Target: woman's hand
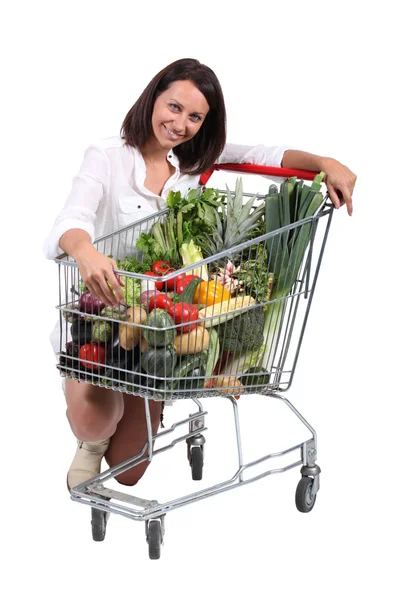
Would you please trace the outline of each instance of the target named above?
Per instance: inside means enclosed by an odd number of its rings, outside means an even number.
[[[92,294],[102,302],[110,306],[118,306],[119,303],[124,303],[125,299],[121,288],[124,284],[119,276],[116,276],[113,271],[117,269],[117,265],[115,261],[96,250],[92,245],[85,245],[81,252],[74,257],[78,265],[82,279]]]
[[[344,165],[332,158],[324,158],[322,165],[322,169],[325,173],[324,183],[326,184],[330,199],[336,208],[339,208],[345,204],[346,204],[348,213],[351,217],[353,211],[352,196],[357,178],[357,176]]]

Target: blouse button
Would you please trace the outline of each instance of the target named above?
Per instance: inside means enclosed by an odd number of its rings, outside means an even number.
[[[141,205],[138,205],[138,209],[141,209]]]

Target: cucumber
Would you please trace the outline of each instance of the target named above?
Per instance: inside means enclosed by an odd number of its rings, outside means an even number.
[[[205,374],[208,378],[211,376],[214,370],[216,365],[219,358],[220,350],[220,343],[218,333],[216,329],[212,328],[210,331],[210,342],[207,351],[207,360],[205,368]]]
[[[142,334],[150,346],[159,347],[165,347],[173,343],[176,335],[175,324],[173,319],[165,310],[156,308],[148,314],[146,324],[147,327],[143,327]]]

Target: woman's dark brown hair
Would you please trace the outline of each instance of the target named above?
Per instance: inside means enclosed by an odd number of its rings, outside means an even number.
[[[180,168],[182,172],[194,175],[201,174],[213,165],[222,152],[226,141],[226,115],[224,99],[220,84],[214,72],[208,67],[193,59],[180,59],[170,64],[157,74],[150,82],[136,102],[127,114],[121,128],[121,136],[127,144],[142,149],[153,135],[152,116],[155,101],[160,94],[170,87],[173,82],[181,80],[189,80],[200,90],[206,99],[210,108],[204,121],[196,135],[191,139],[177,146],[173,150],[180,162]]]

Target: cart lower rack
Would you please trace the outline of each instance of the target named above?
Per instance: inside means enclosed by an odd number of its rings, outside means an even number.
[[[124,293],[140,288],[140,302],[134,294],[124,308],[117,311],[98,305],[81,304],[85,292],[77,264],[71,256],[63,255],[55,259],[59,266],[60,349],[58,367],[62,376],[140,396],[144,402],[148,436],[140,452],[122,463],[71,489],[71,500],[91,506],[93,540],[104,540],[109,514],[113,513],[144,522],[150,558],[159,559],[164,536],[165,513],[177,508],[258,480],[272,474],[300,467],[301,477],[295,495],[296,506],[300,512],[312,511],[320,485],[316,432],[283,394],[292,383],[333,213],[328,196],[323,199],[311,216],[305,213],[295,221],[216,253],[191,265],[157,277],[136,272],[116,271],[125,282]],[[162,503],[133,496],[108,487],[107,482],[122,473],[180,444],[185,444],[193,481],[202,480],[207,414],[200,400],[211,396],[225,398],[232,405],[237,447],[237,469],[226,480],[205,489]],[[284,403],[311,433],[308,438],[287,449],[268,454],[244,464],[238,402],[251,402],[251,394],[266,396]],[[164,223],[168,215],[166,210],[96,240],[94,244],[99,251],[121,261],[130,255],[142,260],[136,244],[141,235],[150,233],[155,223]],[[189,399],[196,405],[190,415],[153,435],[150,416],[149,399],[172,404],[182,398]],[[293,188],[295,176],[310,179],[316,174],[248,165],[217,165],[218,170],[255,172],[270,176],[291,177],[287,208],[296,211],[289,202],[299,201],[303,180]],[[170,312],[157,306],[157,285],[169,289],[174,305]],[[278,189],[270,188],[269,194],[257,196],[252,211],[261,205],[268,219],[267,203],[274,200]],[[177,306],[190,297],[192,312],[184,319],[177,316]],[[277,457],[285,457],[287,464],[278,468],[267,468],[267,462]],[[221,196],[221,203],[230,203],[243,195],[238,183],[233,197]],[[192,275],[187,291],[178,289],[180,277]],[[267,469],[251,477],[250,470],[263,464]],[[90,355],[81,353],[89,339],[92,349]],[[224,289],[219,299],[215,293]]]

